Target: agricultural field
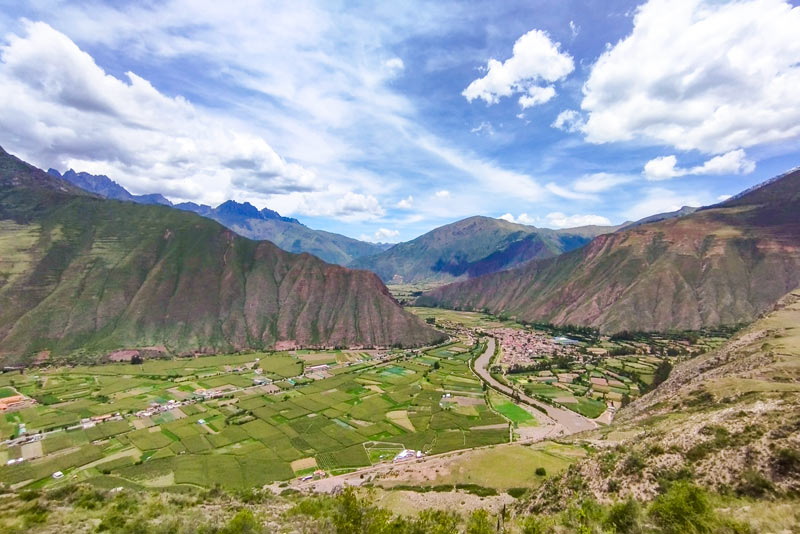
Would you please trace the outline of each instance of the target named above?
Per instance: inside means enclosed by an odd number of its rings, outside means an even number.
[[[401,488],[408,486],[439,488],[446,486],[473,485],[502,491],[518,487],[534,488],[540,485],[547,476],[559,473],[576,461],[586,456],[587,452],[581,447],[550,442],[542,442],[530,445],[515,444],[472,451],[465,451],[447,459],[446,463],[430,465],[426,464],[424,470],[406,469],[383,477],[376,481],[375,485],[386,489]],[[498,468],[498,466],[513,466],[513,469]]]
[[[440,308],[416,307],[406,307],[405,309],[424,319],[433,318],[438,325],[457,325],[469,328],[481,328],[485,329],[505,327],[516,328],[525,328],[521,325],[511,320],[505,320],[494,316],[479,312],[459,311]]]
[[[189,486],[244,488],[306,475],[319,469],[336,474],[391,460],[405,448],[432,454],[509,442],[509,423],[486,402],[482,385],[469,368],[469,360],[484,347],[459,342],[423,351],[381,353],[351,351],[260,353],[84,367],[31,370],[0,375],[0,388],[13,387],[38,401],[37,405],[0,416],[2,440],[14,439],[23,428],[26,435],[0,447],[0,482],[17,487],[54,486],[70,479],[149,487]],[[304,375],[305,367],[330,366],[324,378],[314,379]],[[51,477],[59,470],[64,478]]]

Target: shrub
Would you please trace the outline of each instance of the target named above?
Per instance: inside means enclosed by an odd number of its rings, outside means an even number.
[[[625,459],[622,465],[622,473],[629,475],[637,474],[645,467],[645,463],[642,457],[637,453],[630,453]]]
[[[221,530],[221,534],[257,534],[264,531],[261,524],[256,519],[251,511],[247,509],[242,509],[233,516],[228,522],[225,527]]]
[[[742,475],[742,479],[736,491],[740,495],[756,498],[764,497],[774,491],[774,487],[772,483],[757,471],[753,469],[748,469]]]
[[[546,476],[546,469],[543,467],[537,467],[535,471],[535,474],[538,476]]]
[[[789,475],[795,473],[800,472],[800,452],[794,449],[784,448],[777,451],[775,455],[775,466],[778,473],[782,475]]]
[[[552,531],[550,522],[545,519],[541,519],[534,516],[528,516],[522,521],[521,528],[521,534],[548,534]]]
[[[704,491],[695,485],[681,481],[673,484],[667,493],[656,498],[650,508],[649,515],[655,524],[666,534],[703,534],[712,532],[714,519],[712,508]]]
[[[630,497],[627,501],[614,504],[609,510],[604,522],[605,529],[620,534],[632,534],[638,532],[640,528],[641,509],[639,503]]]
[[[513,497],[517,499],[521,497],[527,492],[527,488],[521,487],[517,487],[519,488],[510,488],[506,490],[506,493]]]

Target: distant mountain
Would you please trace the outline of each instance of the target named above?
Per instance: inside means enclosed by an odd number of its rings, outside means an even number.
[[[265,208],[260,211],[249,203],[238,203],[230,199],[216,208],[192,203],[177,204],[176,208],[194,212],[217,221],[241,235],[253,239],[271,241],[284,250],[295,253],[307,252],[331,263],[346,265],[355,258],[380,253],[384,248],[380,245],[361,241],[338,234],[308,228],[296,219],[281,216],[276,212]]]
[[[700,208],[688,206],[683,206],[683,207],[675,211],[656,214],[637,220],[638,221],[623,224],[618,231],[620,231],[642,225],[661,221],[673,218],[677,218],[686,216],[695,212]]]
[[[595,326],[604,331],[693,329],[708,325],[731,324],[751,320],[770,307],[782,296],[800,284],[800,171],[794,171],[740,196],[682,217],[674,217],[600,236],[584,247],[551,259],[530,262],[518,269],[497,273],[435,289],[419,298],[417,304],[464,309],[486,309],[524,319]]]
[[[71,169],[67,171],[62,175],[56,170],[51,168],[47,172],[51,175],[65,180],[85,190],[99,195],[106,198],[118,200],[135,202],[145,204],[172,205],[168,199],[159,194],[133,195],[120,185],[104,175],[94,175],[84,172],[76,172]]]
[[[337,234],[308,228],[296,219],[282,216],[277,212],[266,208],[259,210],[248,202],[241,203],[231,200],[225,202],[216,207],[188,202],[173,205],[169,200],[159,194],[133,195],[120,185],[104,175],[96,175],[70,170],[61,175],[56,169],[50,169],[48,173],[71,183],[85,190],[107,198],[144,204],[157,204],[171,206],[184,211],[190,211],[215,220],[239,234],[250,239],[271,241],[284,250],[295,253],[310,253],[327,262],[345,265],[356,258],[379,253],[385,249],[386,245],[364,242]]]
[[[438,341],[442,335],[402,309],[374,274],[327,264],[308,254],[292,255],[267,242],[257,242],[238,236],[217,222],[172,208],[103,199],[0,151],[0,361],[5,364],[30,362],[36,353],[49,352],[53,358],[72,358],[82,354],[95,355],[122,348],[163,346],[173,353],[213,352],[268,348],[294,343],[300,346],[417,345]]]
[[[416,283],[421,282],[444,282],[473,277],[517,266],[532,259],[552,257],[584,245],[598,234],[615,231],[617,227],[585,227],[577,229],[555,230],[543,229],[487,217],[476,216],[437,228],[411,241],[398,244],[379,254],[356,259],[348,266],[374,271],[386,282]]]

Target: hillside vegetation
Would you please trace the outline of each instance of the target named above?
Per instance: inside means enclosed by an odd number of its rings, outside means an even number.
[[[741,499],[778,499],[795,497],[800,489],[800,293],[798,289],[781,300],[774,311],[751,325],[721,348],[677,365],[667,381],[620,412],[613,425],[581,437],[596,450],[591,457],[572,466],[564,475],[548,481],[544,490],[531,498],[527,509],[539,512],[558,509],[562,499],[577,496],[604,501],[632,498],[648,501],[657,498],[675,484],[695,484],[719,494]],[[750,519],[765,518],[757,514]]]
[[[213,352],[272,347],[282,341],[308,346],[427,344],[442,336],[399,307],[375,274],[330,265],[308,254],[296,255],[284,252],[271,243],[250,241],[207,219],[170,208],[107,200],[90,195],[3,152],[0,156],[0,292],[0,354],[4,364],[28,362],[37,352],[43,357],[78,351],[95,354],[126,347],[163,346],[172,353]]]
[[[695,329],[706,326],[749,322],[800,283],[800,171],[795,171],[744,195],[682,217],[669,219],[599,236],[586,246],[553,258],[531,262],[517,269],[496,273],[434,289],[417,299],[417,305],[463,309],[486,310],[527,320],[598,327],[601,331]]]

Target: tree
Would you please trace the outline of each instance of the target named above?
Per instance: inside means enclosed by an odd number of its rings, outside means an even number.
[[[672,369],[672,364],[666,360],[662,360],[656,369],[654,373],[653,381],[650,389],[655,389],[659,385],[665,381],[666,381],[670,374]]]

